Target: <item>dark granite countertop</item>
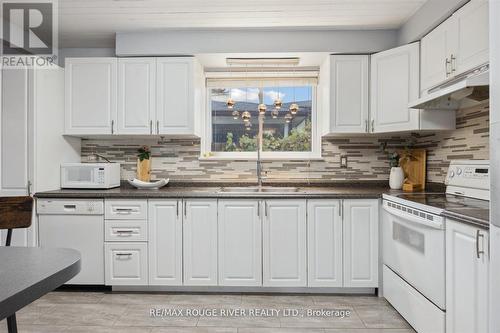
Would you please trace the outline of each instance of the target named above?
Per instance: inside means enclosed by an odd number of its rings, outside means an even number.
[[[481,227],[489,230],[490,219],[489,214],[490,213],[489,208],[463,208],[461,209],[455,209],[445,210],[442,215],[451,219]]]
[[[103,190],[65,189],[35,193],[35,197],[40,198],[140,198],[305,198],[346,199],[377,199],[386,194],[399,196],[405,192],[388,189],[387,182],[373,181],[353,182],[345,181],[331,181],[300,183],[292,182],[266,182],[264,186],[274,188],[273,192],[252,192],[240,191],[232,192],[224,191],[225,188],[234,187],[254,187],[258,184],[251,182],[230,183],[226,182],[200,182],[176,181],[158,190],[139,190],[124,182],[119,188]],[[427,192],[421,192],[415,193],[415,201],[444,209],[442,215],[466,223],[478,225],[484,228],[489,228],[489,202],[481,200],[456,197],[444,203],[436,198],[444,195],[444,185],[431,183],[427,187]],[[298,187],[296,192],[279,191],[278,187]]]
[[[65,189],[35,193],[35,197],[40,198],[346,198],[381,198],[382,194],[390,191],[387,186],[381,184],[378,181],[370,186],[365,186],[355,183],[348,185],[344,183],[328,184],[322,186],[309,184],[279,183],[266,184],[265,187],[273,187],[273,192],[226,191],[225,188],[236,187],[251,187],[256,185],[252,183],[242,183],[236,184],[218,183],[217,186],[204,186],[189,184],[189,186],[175,185],[169,185],[157,190],[151,190],[137,189],[127,184],[123,184],[118,188],[103,190]],[[290,192],[285,188],[281,192],[280,187],[298,187],[296,192]]]

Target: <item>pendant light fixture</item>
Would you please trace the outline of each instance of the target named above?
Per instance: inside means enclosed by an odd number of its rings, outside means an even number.
[[[293,116],[294,116],[298,113],[299,109],[299,107],[297,103],[296,102],[296,96],[295,92],[296,88],[295,84],[293,84],[293,103],[290,105],[289,110],[290,114]],[[295,79],[295,67],[293,67],[293,76]]]
[[[245,73],[246,81],[245,79],[246,84],[245,89],[245,102],[248,106],[248,74],[247,70],[248,66],[247,64],[245,68]],[[246,125],[250,120],[251,118],[251,113],[248,111],[244,111],[242,114],[242,119]]]
[[[233,119],[236,120],[239,118],[240,112],[236,110],[235,109],[232,113]]]
[[[232,110],[234,108],[235,102],[232,97],[232,88],[228,88],[230,89],[229,97],[226,102],[226,103],[228,110]],[[231,69],[231,64],[229,67],[230,76],[232,76]]]
[[[277,119],[279,115],[279,111],[276,109],[274,109],[271,113],[271,115],[273,119]]]
[[[243,121],[246,123],[250,122],[251,118],[251,115],[249,111],[244,111],[241,116]]]
[[[287,113],[284,118],[285,118],[285,122],[288,123],[290,123],[293,117],[292,116],[290,113]]]
[[[258,110],[260,115],[265,115],[267,107],[265,103],[260,103],[258,106]],[[263,79],[262,81],[263,73],[263,65],[261,65],[261,79],[260,84],[261,88],[260,90],[262,93],[263,95]]]
[[[281,109],[282,105],[282,101],[280,97],[280,83],[278,78],[277,83],[278,92],[277,97],[274,102],[274,105],[275,109],[279,111]],[[279,68],[279,65],[278,66]]]

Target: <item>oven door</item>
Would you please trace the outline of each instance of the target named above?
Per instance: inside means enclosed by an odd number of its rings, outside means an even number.
[[[393,203],[383,200],[383,224],[382,228],[383,240],[383,262],[398,275],[441,309],[445,310],[445,232],[442,223],[434,223],[423,221],[412,213],[406,212],[409,207],[404,207],[405,212],[392,207]],[[397,207],[402,208],[398,203]]]

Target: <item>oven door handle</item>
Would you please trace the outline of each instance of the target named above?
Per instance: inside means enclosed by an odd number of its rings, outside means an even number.
[[[399,210],[388,207],[384,203],[383,208],[386,212],[399,217],[403,219],[408,222],[412,222],[413,224],[417,224],[423,226],[425,226],[436,229],[444,229],[444,226],[442,222],[434,222],[426,220],[423,220],[416,218],[409,214],[401,212]]]

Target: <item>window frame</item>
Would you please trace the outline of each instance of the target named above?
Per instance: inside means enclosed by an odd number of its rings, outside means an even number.
[[[263,151],[261,146],[261,160],[317,160],[322,159],[321,140],[321,135],[319,128],[317,95],[318,89],[318,85],[311,85],[312,90],[311,95],[311,151],[306,152],[282,151]],[[212,136],[212,127],[211,92],[212,87],[206,87],[205,92],[206,97],[205,110],[202,117],[203,127],[201,142],[200,160],[257,160],[258,155],[257,151],[253,152],[211,152]]]

